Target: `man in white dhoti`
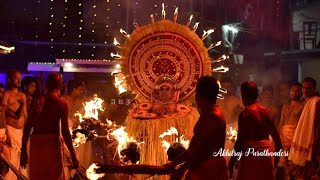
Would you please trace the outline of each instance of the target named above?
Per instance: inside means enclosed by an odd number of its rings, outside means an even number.
[[[279,129],[281,141],[283,146],[282,151],[289,151],[291,147],[292,141],[295,131],[297,125],[299,121],[300,116],[302,112],[304,105],[300,98],[301,98],[301,92],[302,86],[300,83],[296,83],[291,86],[290,93],[290,101],[284,104],[281,113],[280,123],[278,129]],[[285,172],[287,177],[291,176],[291,172],[289,171],[287,157],[285,156],[281,156],[279,162],[278,167],[280,167],[277,172],[278,174],[282,176],[284,171]]]
[[[317,159],[320,154],[320,98],[316,94],[316,81],[312,78],[308,77],[304,79],[302,86],[302,92],[305,99],[305,105],[301,115],[293,138],[289,156],[289,160],[296,165],[298,173],[296,175],[297,178],[303,177],[303,179],[310,179],[312,175],[316,173],[317,168],[319,167],[319,163]]]
[[[7,106],[8,109],[14,111],[16,116],[12,116],[6,113],[5,119],[6,121],[6,128],[8,137],[7,137],[9,144],[9,148],[11,156],[10,161],[21,173],[27,177],[27,170],[20,167],[20,151],[22,143],[23,128],[24,128],[27,116],[27,110],[25,102],[26,102],[26,96],[22,93],[18,91],[18,90],[21,85],[21,73],[15,70],[7,71],[6,77],[7,83],[7,91],[5,91],[4,96],[2,103]],[[13,180],[18,179],[11,169],[5,177],[5,179],[9,180]]]
[[[80,124],[79,120],[76,116],[75,118],[75,113],[81,109],[83,109],[83,97],[85,90],[85,85],[84,81],[80,81],[72,80],[68,82],[68,91],[66,96],[62,96],[62,100],[63,98],[67,103],[69,107],[69,116],[68,120],[69,124],[69,128],[73,129],[73,130],[77,129]],[[85,168],[87,168],[93,163],[92,160],[92,143],[93,142],[89,141],[84,144],[80,144],[79,146],[74,148],[80,165]]]

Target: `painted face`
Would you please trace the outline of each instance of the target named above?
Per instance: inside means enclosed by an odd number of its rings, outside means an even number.
[[[11,79],[10,78],[11,83],[14,88],[20,88],[21,86],[21,75],[18,71],[17,73],[15,73]]]
[[[302,87],[302,91],[303,97],[308,98],[309,98],[314,96],[316,91],[316,87],[314,87],[314,85],[310,82],[303,82]]]
[[[26,92],[31,95],[33,95],[36,89],[36,83],[35,82],[31,82],[28,86],[24,87],[26,88]]]
[[[290,99],[292,100],[296,100],[300,99],[302,91],[301,90],[300,86],[294,85],[296,86],[292,86],[290,90]]]
[[[174,95],[174,93],[172,85],[165,83],[161,85],[160,84],[159,91],[159,98],[161,101],[165,101],[172,100],[172,99]]]

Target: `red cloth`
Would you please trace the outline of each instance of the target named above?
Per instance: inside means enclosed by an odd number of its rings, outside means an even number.
[[[239,162],[236,180],[275,180],[274,158],[275,157],[269,156],[250,156],[252,155],[247,156],[243,155],[240,160]],[[254,148],[255,151],[258,151],[269,150],[269,152],[274,152],[274,150],[269,140],[263,140],[261,141],[252,141],[248,142],[245,146],[247,148]]]
[[[191,169],[187,172],[185,180],[228,180],[229,175],[228,174],[228,170],[225,158],[220,156],[221,157],[215,157],[205,161],[198,167],[194,169]]]
[[[61,179],[62,175],[62,155],[60,139],[59,135],[47,134],[32,134],[30,140],[30,180],[56,180]]]

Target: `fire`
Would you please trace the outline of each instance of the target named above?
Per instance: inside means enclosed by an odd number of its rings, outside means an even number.
[[[207,49],[208,50],[210,50],[216,47],[221,45],[221,41],[219,41],[215,44],[211,44]],[[223,56],[225,56],[224,54]]]
[[[99,168],[94,162],[86,171],[86,173],[87,177],[91,180],[98,180],[100,178],[104,177],[105,174],[104,173],[98,174],[96,174],[95,169],[98,168]]]
[[[119,94],[121,94],[127,91],[127,85],[125,81],[125,77],[117,68],[116,70],[111,73],[111,74],[115,76],[115,84],[114,82],[115,87],[119,90]]]
[[[232,141],[236,141],[237,139],[237,131],[233,129],[231,128],[233,127],[230,127],[230,131],[227,132],[227,137],[228,135],[227,139]]]
[[[115,59],[121,59],[122,58],[120,54],[119,56],[118,52],[117,54],[111,53],[111,55],[110,53],[111,57],[115,57]]]
[[[128,33],[121,28],[120,31],[120,33],[124,35],[125,37],[129,38],[130,36]]]
[[[207,31],[203,30],[202,40],[203,40],[209,35],[214,32],[214,29],[210,29]]]
[[[177,137],[175,142],[179,143],[186,149],[188,149],[190,141],[189,140],[185,140],[183,135],[178,138]],[[170,129],[160,135],[159,137],[162,138],[166,136],[167,136],[174,135],[172,134],[178,135],[178,132],[176,128],[172,127]],[[170,143],[165,140],[162,140],[162,147],[164,147],[166,151],[170,148]]]
[[[167,152],[170,147],[170,143],[165,140],[162,140],[162,147],[164,147]]]
[[[196,22],[194,26],[193,27],[193,31],[196,31],[198,27],[200,22]]]
[[[75,115],[79,117],[81,123],[83,120],[83,118],[88,119],[93,119],[98,120],[98,111],[104,111],[102,107],[102,103],[105,101],[98,97],[97,98],[97,94],[94,94],[94,99],[88,102],[83,103],[84,108],[85,112],[86,113],[82,116],[78,111]]]
[[[230,70],[229,69],[228,67],[227,67],[221,66],[217,68],[215,68],[211,71],[216,72],[224,73]]]
[[[165,10],[165,6],[163,2],[162,5],[162,19],[165,19],[166,14]]]
[[[76,133],[76,137],[77,138],[73,139],[73,146],[76,147],[77,147],[81,144],[85,144],[87,140],[87,137],[83,134],[79,132]]]
[[[188,149],[190,144],[190,140],[185,140],[183,134],[179,139],[179,141],[184,148],[187,149]]]
[[[111,132],[110,135],[114,136],[115,138],[118,142],[117,150],[118,152],[119,157],[121,158],[121,154],[120,154],[122,150],[127,148],[127,144],[131,142],[134,142],[138,144],[139,145],[139,143],[137,143],[137,142],[133,137],[129,137],[127,132],[125,132],[125,126],[124,128],[123,126]]]
[[[166,136],[175,134],[178,135],[178,132],[176,128],[172,127],[170,129],[160,135],[159,137],[162,138]]]
[[[120,43],[118,42],[116,38],[114,38],[114,40],[113,44],[116,46],[120,46]]]

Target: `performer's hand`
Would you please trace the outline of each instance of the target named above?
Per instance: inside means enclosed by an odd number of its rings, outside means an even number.
[[[175,170],[175,166],[172,162],[168,162],[170,163],[167,163],[163,165],[165,169],[169,171],[170,173],[174,171]]]
[[[20,164],[20,165],[22,168],[26,168],[26,166],[28,163],[28,157],[27,153],[25,149],[21,149]]]
[[[180,169],[174,170],[174,171],[170,176],[170,180],[181,180],[183,177],[186,170],[183,168],[178,168]]]

